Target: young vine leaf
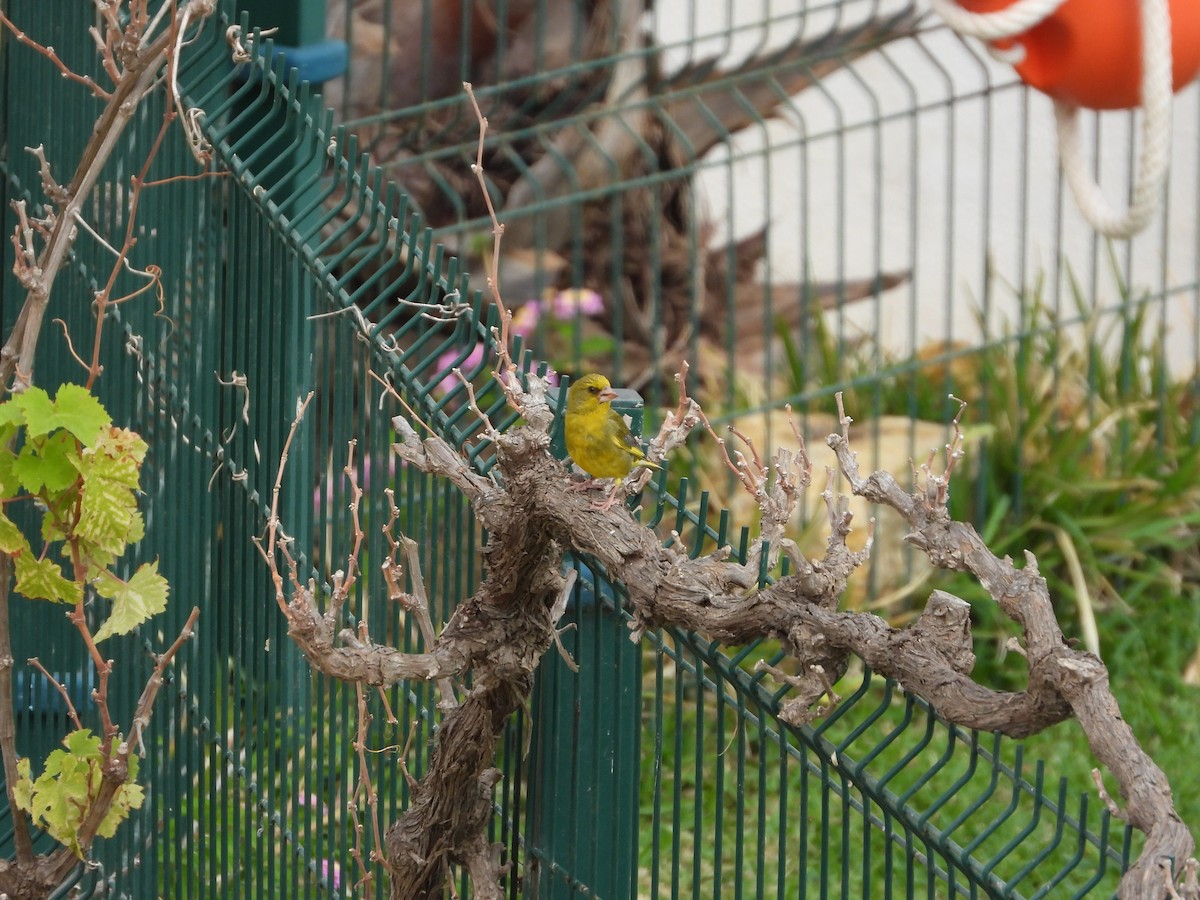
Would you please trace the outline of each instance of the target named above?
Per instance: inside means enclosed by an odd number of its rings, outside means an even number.
[[[113,600],[112,613],[93,636],[96,641],[130,631],[166,608],[168,585],[155,563],[145,563],[126,581],[111,570],[130,545],[144,537],[144,521],[137,507],[140,473],[148,448],[140,436],[130,430],[115,426],[102,404],[83,387],[64,383],[53,398],[42,388],[31,387],[0,405],[0,502],[0,550],[13,558],[16,591],[27,598],[76,604],[89,584],[100,596]],[[9,503],[33,499],[42,515],[40,534],[45,547],[37,551],[9,514]],[[47,551],[57,545],[64,564]]]
[[[29,814],[34,823],[43,828],[55,839],[73,850],[81,859],[84,855],[77,838],[81,826],[99,793],[103,778],[104,755],[101,739],[87,728],[69,733],[63,740],[64,749],[55,750],[48,756],[42,773],[34,781],[29,759],[23,758],[18,761],[19,778],[13,788],[16,805]],[[100,836],[111,837],[132,809],[140,808],[144,800],[144,790],[136,783],[137,755],[129,755],[128,778],[118,790],[115,799],[97,831]]]
[[[126,583],[107,571],[103,571],[95,580],[94,586],[97,593],[113,601],[113,611],[109,618],[93,636],[97,643],[114,634],[125,634],[167,607],[168,583],[157,571],[157,562],[143,564]]]

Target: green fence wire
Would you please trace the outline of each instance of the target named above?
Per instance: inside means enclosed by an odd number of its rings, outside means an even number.
[[[489,449],[450,369],[461,365],[496,424],[513,425],[478,352],[495,320],[470,272],[480,254],[479,200],[470,175],[475,120],[456,91],[337,127],[307,85],[275,70],[272,43],[254,32],[255,64],[234,69],[223,37],[237,15],[227,7],[187,48],[182,79],[219,157],[218,174],[148,188],[139,209],[138,258],[162,267],[162,300],[121,304],[106,318],[100,395],[116,419],[146,436],[146,536],[128,565],[158,557],[173,587],[169,613],[129,638],[113,638],[115,714],[129,713],[153,653],[176,633],[193,602],[202,608],[197,637],[182,653],[158,704],[142,769],[148,803],[61,895],[131,897],[358,897],[354,825],[358,707],[354,691],[312,673],[290,643],[264,567],[250,540],[263,531],[277,462],[298,398],[316,393],[289,464],[281,520],[315,579],[328,585],[350,549],[349,488],[341,474],[352,438],[366,536],[349,622],[366,617],[376,638],[410,650],[423,646],[419,632],[371,575],[385,556],[383,486],[395,488],[402,531],[417,541],[436,622],[477,583],[483,535],[452,487],[397,462],[391,451],[391,414],[370,374],[385,375],[426,421],[486,470]],[[791,728],[777,718],[783,691],[750,664],[785,659],[769,645],[727,649],[666,629],[630,645],[620,593],[589,560],[570,561],[581,573],[563,641],[582,667],[576,676],[553,654],[543,664],[530,714],[514,717],[502,745],[492,838],[505,846],[509,897],[1076,896],[1110,894],[1139,841],[1079,784],[1067,785],[1013,742],[956,728],[892,684],[859,667],[844,680],[841,706],[812,727]],[[600,354],[617,374],[641,377],[651,419],[664,382],[637,353],[665,351],[660,333],[645,348],[625,339],[639,315],[666,316],[655,219],[682,196],[681,182],[705,169],[731,166],[739,151],[675,163],[637,146],[647,169],[529,211],[534,220],[562,209],[573,235],[551,280],[544,223],[536,228],[526,297],[583,288],[618,297],[631,277],[629,241],[645,240],[650,287],[598,343],[577,327],[558,348],[549,316],[527,335],[538,360],[557,352],[569,372]],[[29,51],[7,39],[2,48],[6,195],[39,200],[36,162],[18,148],[42,143],[57,172],[69,171],[90,131],[92,103]],[[702,18],[691,6],[671,50],[685,73],[589,122],[597,129],[640,106],[659,118],[680,96],[701,105],[749,94],[852,57],[845,34],[866,34],[851,1],[778,17],[797,39],[819,13],[834,16],[813,55],[768,60],[744,78],[703,83]],[[596,100],[629,50],[479,88],[494,125],[488,158],[521,159],[520,147],[592,130],[552,117],[578,110],[578,94]],[[397,760],[421,777],[438,717],[427,685],[405,685],[369,699],[368,769],[386,826],[406,804],[409,790]],[[646,492],[644,521],[695,554],[728,542],[744,557],[751,536],[686,477]],[[953,118],[958,92],[930,102],[910,83],[911,106],[867,120],[798,127],[771,146],[803,156],[867,133],[880,155],[893,125],[909,127],[928,114]],[[81,698],[92,678],[58,611],[23,603],[14,641],[18,661],[34,653]],[[112,267],[108,250],[82,235],[52,303],[77,344],[95,332],[88,301]],[[123,233],[123,189],[163,118],[161,100],[140,111],[88,212],[97,231]],[[28,666],[17,664],[19,749],[40,760],[68,726],[65,711]],[[31,0],[9,0],[6,13],[81,72],[96,69],[87,25]],[[587,205],[607,207],[613,227],[603,284],[588,258]],[[58,334],[44,336],[39,383],[80,378]],[[176,134],[154,164],[157,177],[196,170]],[[404,119],[419,122],[402,157],[381,167],[377,152]],[[0,314],[10,324],[21,302],[6,241]],[[686,349],[703,354],[699,307],[684,305],[680,329]],[[864,274],[877,318],[887,261],[881,248]],[[643,235],[621,234],[631,196],[654,212]],[[852,354],[851,314],[837,304],[831,326],[839,354]],[[730,379],[729,407],[774,404],[780,388],[750,398]],[[807,375],[783,391],[799,402],[825,393]],[[737,368],[739,347],[719,340],[711,366]],[[839,259],[830,289],[845,302],[852,272]],[[764,349],[763,384],[775,384],[779,350]],[[1157,297],[1196,296],[1195,282],[1164,287]],[[952,361],[957,334],[947,320],[941,365]],[[918,28],[903,9],[885,14],[891,28]],[[771,293],[754,327],[774,333]],[[922,31],[915,44],[929,62],[937,35]],[[435,196],[454,206],[443,222],[431,220]],[[718,313],[733,328],[737,304],[728,299]],[[420,90],[434,78],[423,56]],[[729,41],[756,31],[728,26]],[[909,300],[924,287],[909,273]],[[678,221],[702,225],[695,207]],[[519,6],[498,4],[501,23]],[[899,72],[893,50],[878,57]]]

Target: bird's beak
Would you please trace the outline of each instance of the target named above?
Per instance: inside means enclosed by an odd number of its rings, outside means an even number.
[[[618,396],[615,390],[610,387],[604,389],[597,395],[597,399],[601,402],[606,403],[615,400]]]

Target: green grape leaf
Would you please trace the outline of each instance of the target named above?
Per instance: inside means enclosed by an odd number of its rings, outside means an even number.
[[[36,780],[32,780],[29,759],[23,759],[18,762],[19,779],[14,791],[17,805],[29,814],[34,823],[45,829],[56,840],[70,848],[82,858],[83,853],[78,841],[78,831],[100,787],[102,755],[100,751],[100,740],[87,729],[81,729],[66,736],[62,742],[65,749],[54,750],[47,758],[43,772]]]
[[[32,438],[47,434],[57,426],[54,405],[45,390],[35,387],[30,387],[15,396],[10,402],[16,404],[23,414],[27,437]]]
[[[157,571],[157,562],[143,564],[126,583],[107,571],[100,574],[94,583],[97,593],[113,600],[113,612],[95,634],[94,639],[96,644],[115,634],[126,634],[156,614],[165,610],[169,591],[168,581]]]
[[[9,499],[17,496],[20,491],[20,481],[13,470],[17,456],[10,448],[11,442],[4,437],[3,430],[0,430],[0,498]],[[4,404],[0,404],[1,409]]]
[[[100,750],[101,739],[88,729],[82,729],[69,733],[62,742],[70,755],[99,761],[101,757]]]
[[[79,476],[77,447],[75,437],[64,431],[59,431],[40,441],[31,441],[24,446],[12,465],[13,473],[25,489],[36,494],[41,493],[44,488],[55,493],[63,491],[72,485]]]
[[[25,422],[25,415],[24,408],[16,402],[16,397],[11,397],[0,405],[0,428],[4,432],[9,432],[15,430],[14,426],[23,426]],[[5,434],[6,438],[11,435]]]
[[[16,554],[14,561],[16,579],[15,590],[28,599],[41,599],[75,604],[82,597],[82,590],[79,584],[64,577],[58,564],[49,559],[37,559],[32,552]]]
[[[55,400],[53,422],[55,427],[63,428],[86,446],[92,446],[104,427],[111,422],[111,418],[100,402],[84,387],[68,383],[60,386]]]
[[[31,549],[24,535],[15,523],[14,524],[0,508],[0,551],[10,554],[21,552],[24,556],[32,553]]]
[[[65,540],[69,529],[73,526],[73,520],[79,492],[71,491],[62,493],[44,499],[45,509],[42,520],[41,529],[41,535],[44,542],[48,544]]]

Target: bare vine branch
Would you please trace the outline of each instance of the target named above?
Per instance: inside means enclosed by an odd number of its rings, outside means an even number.
[[[45,56],[66,79],[78,83],[105,103],[68,185],[56,181],[42,146],[27,149],[36,159],[45,203],[40,217],[28,215],[24,201],[13,202],[18,221],[11,238],[15,249],[13,271],[27,294],[0,353],[0,397],[33,384],[35,354],[55,281],[69,255],[80,226],[112,250],[81,215],[106,165],[143,99],[153,90],[164,63],[174,67],[181,45],[179,38],[190,22],[201,22],[215,11],[215,0],[186,0],[162,5],[152,20],[144,3],[97,3],[99,24],[90,29],[105,73],[112,81],[111,89],[101,88],[92,77],[73,72],[52,49],[25,35],[0,10],[0,25],[12,32],[18,42]],[[98,674],[93,698],[101,720],[101,751],[105,759],[96,791],[73,838],[76,848],[64,846],[39,856],[34,854],[29,833],[29,817],[16,806],[13,790],[17,782],[10,626],[8,602],[12,563],[6,554],[0,564],[0,738],[17,858],[0,862],[0,895],[38,898],[56,890],[78,862],[77,852],[87,853],[108,817],[116,797],[129,780],[129,753],[143,750],[143,730],[148,726],[164,673],[192,632],[199,612],[194,607],[179,636],[157,659],[135,708],[129,735],[123,738],[109,711],[107,689],[113,663],[102,656],[85,618],[82,597],[69,615]],[[100,373],[98,350],[108,302],[116,277],[123,270],[149,275],[152,286],[157,284],[157,272],[139,273],[128,262],[140,189],[171,119],[168,114],[133,186],[126,234],[107,286],[96,299],[97,324],[92,363],[80,359],[64,326],[69,354],[87,370],[89,388]],[[73,542],[69,548],[73,576],[81,588],[89,579],[88,569]],[[66,701],[74,725],[80,726],[78,715],[63,685],[51,679]],[[44,667],[35,659],[30,664],[50,678]]]
[[[37,657],[27,658],[27,663],[43,675],[61,696],[65,703],[69,717],[77,730],[83,727],[75,707],[65,686],[50,674]]]
[[[52,288],[73,244],[82,210],[138,104],[155,86],[160,71],[178,42],[177,37],[190,21],[206,19],[215,9],[215,0],[187,0],[172,17],[170,27],[155,36],[136,31],[137,21],[124,24],[116,13],[116,4],[101,5],[105,13],[105,34],[97,40],[105,67],[114,83],[112,91],[99,93],[107,101],[67,189],[49,179],[48,167],[43,166],[43,188],[52,205],[45,245],[33,263],[27,256],[32,250],[27,223],[20,224],[14,238],[19,250],[17,274],[28,292],[13,329],[0,352],[0,391],[27,387],[31,382],[38,338]],[[36,44],[4,18],[2,23],[23,41],[56,62],[53,51]],[[127,27],[136,35],[134,48],[127,47]],[[90,79],[80,76],[76,80],[100,91]]]
[[[835,492],[833,468],[822,493],[832,533],[820,558],[807,559],[785,538],[785,526],[811,480],[811,461],[793,421],[797,449],[783,449],[767,460],[736,430],[746,449],[732,453],[685,390],[686,367],[679,373],[680,401],[651,443],[651,459],[660,459],[702,423],[718,442],[726,464],[759,507],[761,542],[740,565],[725,546],[695,559],[633,520],[624,508],[600,509],[571,489],[569,472],[548,453],[552,414],[538,406],[539,378],[522,389],[509,346],[509,317],[496,282],[503,229],[488,198],[494,241],[488,284],[500,314],[497,378],[509,402],[530,424],[490,437],[495,447],[495,474],[481,475],[447,442],[432,432],[422,440],[408,418],[395,416],[395,452],[411,466],[448,480],[464,494],[489,536],[483,582],[461,602],[439,635],[422,617],[423,597],[403,597],[394,539],[385,579],[390,593],[416,615],[426,644],[425,654],[407,654],[371,643],[365,631],[334,644],[335,624],[298,577],[285,540],[277,545],[291,573],[292,600],[287,600],[275,557],[275,505],[264,555],[276,583],[276,600],[288,618],[289,632],[317,668],[354,684],[389,684],[402,678],[449,679],[471,671],[470,686],[455,707],[445,708],[428,771],[413,787],[412,804],[388,830],[384,847],[394,900],[438,894],[446,888],[450,863],[467,868],[476,897],[501,897],[503,868],[486,835],[498,773],[494,766],[496,740],[506,718],[526,703],[539,659],[559,640],[556,629],[570,588],[559,573],[565,549],[584,556],[626,587],[634,641],[650,628],[667,625],[734,646],[776,638],[795,663],[792,671],[763,667],[791,689],[780,712],[784,721],[803,725],[837,706],[836,684],[854,655],[934,706],[943,718],[966,727],[1024,738],[1074,715],[1086,732],[1093,751],[1120,785],[1124,817],[1147,836],[1145,849],[1122,879],[1122,896],[1156,898],[1195,874],[1192,839],[1175,812],[1166,780],[1123,722],[1099,658],[1068,646],[1055,620],[1048,590],[1031,555],[1021,570],[991,553],[973,527],[952,520],[946,507],[953,476],[964,451],[960,407],[940,474],[931,456],[906,491],[889,472],[861,473],[850,439],[851,418],[837,397],[840,431],[826,439],[853,494],[896,510],[912,530],[907,539],[938,567],[971,573],[1021,630],[1030,675],[1024,691],[997,691],[975,681],[969,606],[960,598],[935,590],[917,621],[898,629],[872,613],[838,610],[848,579],[869,557],[873,525],[863,551],[847,546],[852,523],[847,498]],[[487,196],[482,162],[487,123],[469,85],[465,85],[480,125],[475,176]],[[763,585],[763,570],[773,570],[782,552],[795,564],[795,571]],[[1180,863],[1164,872],[1165,859]]]

